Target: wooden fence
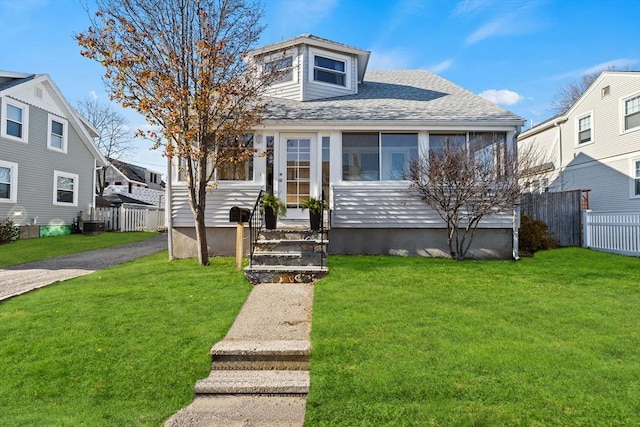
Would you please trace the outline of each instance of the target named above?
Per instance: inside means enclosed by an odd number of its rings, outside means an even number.
[[[165,211],[156,207],[143,205],[129,204],[123,204],[119,207],[96,208],[96,213],[97,219],[105,222],[107,231],[119,231],[123,232],[136,231],[155,231],[165,229]]]
[[[622,213],[598,212],[584,211],[584,247],[627,255],[640,256],[640,213]]]
[[[531,193],[523,195],[521,201],[521,212],[526,215],[534,219],[543,221],[548,225],[550,234],[559,240],[560,246],[581,246],[582,242],[582,212],[581,208],[582,200],[582,190],[575,191],[536,193]]]

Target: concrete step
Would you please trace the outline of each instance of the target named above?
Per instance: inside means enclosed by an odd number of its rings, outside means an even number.
[[[213,370],[308,370],[311,347],[309,340],[272,340],[268,341],[250,340],[237,340],[225,339],[215,344],[211,350]]]
[[[328,231],[326,230],[322,233],[308,229],[279,229],[271,230],[263,229],[260,233],[259,238],[265,240],[325,240],[328,235]]]
[[[207,378],[197,381],[195,388],[196,396],[213,395],[272,395],[295,396],[303,396],[308,393],[310,384],[309,372],[304,370],[213,370]]]
[[[302,267],[282,266],[254,266],[245,268],[244,273],[248,281],[253,284],[286,283],[313,283],[327,275],[329,271],[327,266],[306,266]]]
[[[207,427],[216,426],[239,427],[257,426],[264,427],[303,427],[304,423],[306,404],[306,397],[258,396],[235,396],[223,395],[208,397],[198,397],[188,406],[172,416],[163,426],[168,427]]]
[[[267,252],[289,253],[310,252],[326,252],[328,244],[328,240],[305,240],[283,239],[278,240],[259,240],[256,242],[254,254],[260,252],[260,253]]]
[[[322,252],[255,252],[253,257],[252,264],[254,266],[292,266],[296,267],[320,265],[322,261]]]

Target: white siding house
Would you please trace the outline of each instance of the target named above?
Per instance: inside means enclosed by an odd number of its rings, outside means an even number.
[[[29,74],[0,71],[0,218],[9,218],[24,229],[22,235],[34,236],[67,233],[73,221],[81,211],[86,220],[95,207],[95,168],[106,165],[106,161],[92,140],[97,134],[71,107],[49,76],[45,74]]]
[[[546,171],[533,179],[534,187],[543,191],[589,190],[589,209],[600,212],[640,212],[640,72],[626,72],[604,71],[569,110],[520,134],[518,138],[519,150],[533,146],[545,153],[544,160],[546,164],[542,169]]]
[[[329,252],[334,253],[366,253],[435,256],[448,255],[444,222],[408,189],[410,182],[403,179],[409,163],[438,145],[446,138],[460,138],[463,144],[480,135],[498,135],[502,144],[512,148],[524,119],[426,70],[366,71],[370,52],[310,35],[303,35],[256,50],[252,53],[268,62],[276,60],[293,69],[269,90],[269,105],[262,123],[254,129],[253,147],[268,156],[257,155],[239,181],[218,180],[207,201],[208,242],[211,254],[233,254],[235,224],[228,223],[228,211],[231,206],[252,207],[261,189],[272,192],[289,206],[286,222],[308,223],[308,214],[301,212],[300,203],[310,197],[320,197],[323,192],[330,208]],[[511,258],[513,251],[513,212],[488,217],[481,224],[470,252],[472,256],[480,258]],[[174,257],[195,256],[194,221],[188,205],[186,184],[180,180],[179,164],[173,164],[172,206]]]

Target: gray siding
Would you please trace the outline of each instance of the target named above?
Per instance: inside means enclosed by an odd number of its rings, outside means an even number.
[[[359,186],[337,186],[333,188],[334,206],[330,225],[334,228],[444,228],[445,224],[436,211],[428,206],[414,193],[409,191],[407,187],[378,187],[374,188]],[[482,221],[479,228],[512,228],[512,212],[502,214],[495,215]]]
[[[18,179],[17,204],[0,203],[0,217],[10,217],[19,225],[30,224],[33,218],[37,216],[37,223],[41,225],[48,224],[52,225],[71,224],[80,210],[87,219],[93,198],[93,181],[94,159],[76,131],[69,122],[68,137],[68,150],[66,154],[47,149],[48,112],[30,104],[29,109],[29,140],[27,144],[1,139],[0,144],[0,159],[18,164]],[[53,179],[55,170],[78,175],[78,205],[69,207],[53,205]],[[18,217],[15,212],[23,212]]]
[[[261,189],[261,185],[235,185],[232,187],[224,187],[224,184],[220,184],[220,186],[207,194],[205,219],[206,217],[206,227],[229,227],[235,225],[229,223],[229,211],[231,207],[236,206],[244,208],[253,209],[254,204]],[[172,191],[172,212],[174,227],[194,227],[194,218],[189,205],[187,185],[179,184],[174,184]]]

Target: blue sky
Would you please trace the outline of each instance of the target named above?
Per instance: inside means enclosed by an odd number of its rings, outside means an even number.
[[[267,44],[308,33],[371,51],[369,69],[428,69],[475,93],[480,94],[528,120],[528,124],[540,122],[551,116],[550,103],[557,90],[585,73],[611,66],[621,69],[640,70],[640,0],[463,0],[457,1],[435,0],[263,0],[265,29],[260,44]],[[104,71],[100,65],[81,56],[72,35],[88,28],[88,18],[82,6],[86,0],[0,0],[0,70],[49,74],[72,105],[88,96],[108,101],[101,78]],[[158,152],[150,152],[146,141],[136,140],[136,149],[128,157],[128,161],[164,172],[166,163]],[[134,112],[123,110],[133,128],[144,126],[144,120]],[[87,0],[90,9],[94,9],[92,0]]]

